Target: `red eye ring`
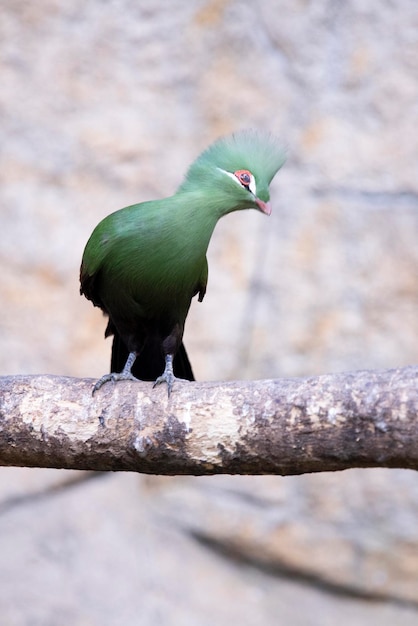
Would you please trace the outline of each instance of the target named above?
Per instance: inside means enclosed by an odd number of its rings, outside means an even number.
[[[234,174],[239,181],[245,188],[249,190],[252,179],[253,178],[251,173],[247,170],[238,170],[234,172]]]

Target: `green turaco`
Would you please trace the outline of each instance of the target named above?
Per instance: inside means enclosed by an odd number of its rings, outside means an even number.
[[[126,207],[111,214],[101,221],[94,230],[85,248],[80,271],[81,293],[103,310],[109,319],[105,336],[114,335],[111,362],[111,373],[105,375],[95,384],[93,392],[109,381],[134,380],[155,380],[154,385],[165,382],[170,393],[176,377],[194,381],[193,373],[182,340],[185,322],[192,299],[196,294],[200,302],[204,299],[208,275],[206,253],[216,222],[223,216],[237,210],[254,208],[269,216],[271,212],[269,184],[285,160],[283,149],[277,141],[269,135],[250,131],[243,131],[218,140],[199,156],[190,167],[184,181],[173,196],[162,200],[150,201]]]

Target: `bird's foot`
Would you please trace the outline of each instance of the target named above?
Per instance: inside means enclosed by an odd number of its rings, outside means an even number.
[[[175,377],[173,373],[169,373],[165,372],[163,374],[156,379],[153,385],[153,388],[162,383],[165,382],[167,383],[168,396],[170,396],[174,382],[183,380],[176,377]]]
[[[156,379],[153,385],[153,388],[158,385],[162,383],[167,383],[168,396],[170,396],[174,382],[179,381],[183,381],[183,379],[178,378],[174,375],[173,370],[172,359],[172,355],[167,355],[166,358],[165,370],[164,370],[163,374]]]
[[[123,371],[119,373],[114,372],[112,373],[106,374],[99,379],[95,384],[92,391],[92,395],[105,384],[108,382],[112,382],[115,383],[119,381],[132,381],[139,382],[139,379],[135,377],[129,372]]]

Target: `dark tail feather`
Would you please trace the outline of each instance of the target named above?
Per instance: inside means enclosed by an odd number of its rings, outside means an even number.
[[[173,366],[174,375],[179,378],[186,379],[184,380],[194,381],[195,379],[191,365],[183,342],[181,342],[179,349],[174,357]]]
[[[153,344],[146,344],[132,367],[132,374],[141,380],[148,381],[153,381],[163,373],[165,365],[164,358],[160,349]],[[183,343],[182,342],[173,360],[173,370],[176,377],[191,381],[195,380],[191,366]],[[111,372],[120,372],[123,368],[128,357],[129,352],[119,335],[115,331],[112,345],[111,366]]]

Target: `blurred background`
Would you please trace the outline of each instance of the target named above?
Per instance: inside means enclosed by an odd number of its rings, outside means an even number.
[[[288,145],[288,161],[272,184],[273,215],[268,218],[254,211],[233,214],[219,222],[209,249],[209,288],[203,304],[193,302],[184,339],[198,380],[248,379],[313,375],[353,369],[400,367],[418,362],[418,16],[415,0],[353,0],[237,1],[90,0],[85,2],[3,0],[0,11],[0,179],[1,267],[0,374],[55,374],[97,378],[108,370],[111,344],[103,338],[105,319],[78,292],[78,270],[84,246],[98,220],[127,204],[172,195],[195,156],[217,137],[248,126],[273,132]],[[418,624],[418,479],[415,472],[377,469],[294,477],[245,477],[169,478],[47,470],[0,468],[0,616],[5,626],[261,625],[311,626],[414,625]]]

